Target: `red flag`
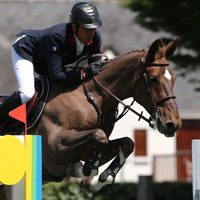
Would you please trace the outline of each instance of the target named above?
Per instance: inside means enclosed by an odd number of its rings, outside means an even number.
[[[9,116],[10,116],[26,124],[26,104],[22,104],[22,105],[9,112]]]

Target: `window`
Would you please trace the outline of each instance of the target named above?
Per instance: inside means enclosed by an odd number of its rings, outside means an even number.
[[[135,156],[147,156],[147,146],[146,131],[145,129],[136,129],[134,132],[135,149],[134,152],[135,152]]]

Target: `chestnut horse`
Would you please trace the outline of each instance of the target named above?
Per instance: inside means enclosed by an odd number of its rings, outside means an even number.
[[[178,111],[173,90],[175,80],[175,76],[167,60],[174,52],[177,46],[177,39],[166,44],[160,40],[156,40],[151,45],[148,51],[135,51],[118,57],[105,63],[100,73],[94,78],[85,82],[74,90],[64,91],[53,88],[49,99],[46,105],[41,119],[34,133],[43,135],[43,178],[49,181],[61,181],[65,176],[85,177],[82,182],[85,185],[92,191],[97,191],[105,184],[114,182],[115,176],[125,162],[127,157],[131,154],[134,148],[134,143],[130,138],[124,137],[114,140],[108,140],[115,124],[116,112],[119,102],[127,98],[132,97],[147,110],[156,123],[159,132],[167,136],[174,136],[175,132],[179,130],[181,126],[181,120]],[[98,175],[98,167],[113,159],[115,158],[105,171],[101,173],[95,185],[91,184],[90,177]],[[84,161],[83,167],[80,161]]]
[[[177,40],[164,44],[162,40],[157,40],[153,42],[148,50],[137,50],[120,56],[111,60],[105,61],[100,73],[96,76],[86,81],[72,90],[52,88],[49,98],[37,127],[30,131],[34,134],[40,134],[43,138],[43,181],[61,181],[66,177],[81,177],[83,185],[93,192],[100,190],[104,185],[113,183],[116,175],[124,164],[127,157],[134,151],[134,143],[130,138],[124,137],[113,140],[108,140],[111,134],[116,120],[116,113],[119,103],[125,104],[121,101],[132,96],[140,105],[142,105],[150,115],[150,120],[138,113],[139,117],[147,121],[152,127],[154,122],[159,132],[171,138],[181,128],[181,120],[178,111],[173,90],[175,81],[175,77],[167,59],[173,54],[177,46]],[[110,161],[112,158],[113,160],[109,166],[98,176],[98,167]],[[137,113],[130,107],[125,105],[125,108]],[[95,182],[91,177],[97,176]]]

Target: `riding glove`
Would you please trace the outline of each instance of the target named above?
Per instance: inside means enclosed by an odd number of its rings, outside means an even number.
[[[92,77],[93,75],[97,75],[100,71],[102,64],[102,62],[101,61],[97,61],[93,63],[92,63],[89,65],[88,66],[85,70],[84,68],[83,74],[84,72],[84,78],[83,76],[82,80]]]

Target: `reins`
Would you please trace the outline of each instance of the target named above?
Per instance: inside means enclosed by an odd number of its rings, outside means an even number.
[[[142,119],[149,123],[150,127],[153,128],[154,128],[154,122],[153,124],[152,119],[149,119],[144,116],[143,115],[143,111],[140,113],[136,111],[130,107],[132,105],[128,105],[126,104],[120,99],[109,90],[104,86],[94,77],[93,78],[94,82],[103,90],[108,94],[119,102],[119,103],[123,105],[125,109],[129,110],[138,116],[139,116],[138,121],[141,119]],[[123,117],[125,115],[124,113]]]
[[[80,63],[81,62],[92,58],[96,58],[100,57],[105,59],[103,60],[108,60],[108,56],[106,54],[98,53],[97,54],[93,54],[88,56],[84,56],[79,59],[76,63],[75,68],[78,68]]]
[[[93,80],[97,86],[107,93],[109,95],[115,99],[118,102],[124,106],[124,109],[121,114],[117,117],[116,116],[115,122],[122,118],[128,111],[130,111],[137,115],[139,117],[138,120],[139,122],[141,118],[142,119],[148,123],[151,128],[157,128],[154,126],[156,126],[155,122],[157,119],[158,118],[156,110],[157,112],[157,106],[160,104],[168,100],[173,98],[173,99],[177,97],[173,96],[169,96],[159,100],[156,103],[152,96],[150,93],[150,97],[152,101],[155,112],[148,118],[147,118],[143,115],[143,111],[140,113],[136,111],[132,108],[130,107],[133,105],[134,101],[134,99],[130,105],[128,105],[126,104],[109,90],[101,83],[97,80],[95,76],[93,76]],[[170,65],[167,63],[157,63],[155,62],[149,63],[145,61],[146,54],[147,52],[145,51],[141,57],[139,65],[141,70],[136,81],[143,75],[145,78],[148,90],[149,90],[147,76],[146,78],[146,74],[143,70],[147,67],[155,66],[164,67]],[[84,83],[82,83],[82,84],[84,91],[85,94],[88,100],[94,107],[97,112],[98,116],[98,124],[100,124],[101,120],[101,111],[98,107],[94,99],[90,93],[87,89]],[[105,57],[107,61],[108,57],[104,54],[93,54],[95,55],[87,56],[86,56],[78,60],[76,67],[78,67],[78,64],[82,61],[90,58],[101,57]]]

